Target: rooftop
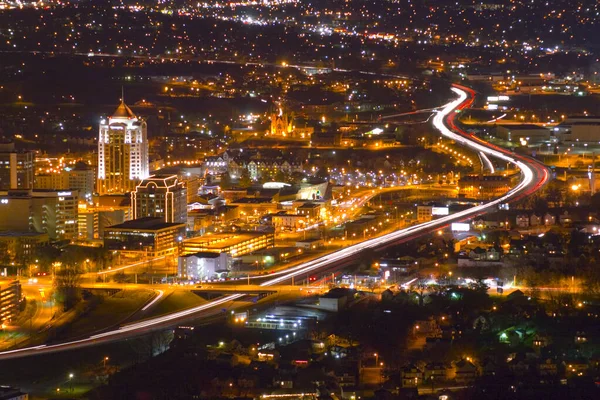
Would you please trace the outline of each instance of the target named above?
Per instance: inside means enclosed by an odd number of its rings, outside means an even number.
[[[115,111],[111,117],[112,118],[126,118],[131,119],[136,118],[136,117],[132,110],[122,101]]]
[[[183,227],[186,225],[182,223],[166,223],[162,218],[154,217],[145,217],[141,218],[132,220],[119,224],[108,227],[107,229],[128,229],[135,230],[133,229],[144,230],[157,230],[174,227]]]
[[[184,245],[199,245],[205,248],[213,248],[216,250],[231,246],[264,236],[269,234],[254,232],[243,232],[241,233],[224,233],[200,236],[184,240]]]
[[[47,237],[47,233],[36,232],[22,231],[0,231],[0,237],[38,237],[46,235]]]
[[[250,197],[245,197],[238,199],[231,203],[234,204],[253,204],[272,203],[273,201],[274,200],[270,197],[258,197],[254,198]]]
[[[508,125],[498,125],[501,127],[511,130],[548,130],[548,128],[541,126],[533,124],[512,124]]]
[[[189,257],[206,258],[219,258],[221,253],[215,252],[196,252],[198,253],[193,253],[180,256],[182,257],[189,258]]]
[[[7,386],[0,386],[0,400],[7,400],[16,398],[20,396],[24,396],[25,394],[19,390],[19,389]]]
[[[138,186],[139,187],[148,187],[149,185],[154,186],[160,188],[167,188],[172,187],[177,185],[178,179],[176,175],[164,174],[154,174],[142,180]]]

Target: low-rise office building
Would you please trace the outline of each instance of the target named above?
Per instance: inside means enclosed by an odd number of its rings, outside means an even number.
[[[477,199],[485,199],[494,198],[503,195],[515,185],[517,179],[517,175],[510,176],[492,175],[465,175],[459,181],[459,197],[463,197]]]
[[[178,262],[178,277],[196,280],[205,280],[215,278],[217,274],[226,272],[230,269],[232,260],[231,256],[226,253],[200,252],[199,253],[187,254],[179,257]]]
[[[201,236],[188,239],[183,242],[183,254],[191,254],[201,252],[227,253],[234,257],[238,257],[261,249],[274,247],[274,233],[242,232],[240,233],[227,233]]]
[[[29,398],[28,394],[23,392],[16,388],[7,386],[0,386],[0,400],[28,400]]]
[[[531,124],[519,124],[517,125],[498,125],[496,128],[497,136],[501,139],[520,145],[546,143],[552,141],[552,131],[542,126]]]
[[[49,244],[49,237],[47,233],[28,232],[0,231],[0,253],[2,253],[10,263],[14,263],[21,266],[33,260],[40,249]]]
[[[186,225],[183,223],[165,223],[162,218],[146,217],[147,218],[136,219],[112,226],[106,228],[104,235],[104,245],[109,250],[115,250],[126,256],[141,257],[148,257],[152,258],[176,254],[185,234],[185,229]]]
[[[78,222],[78,240],[85,241],[90,241],[100,239],[104,236],[104,232],[107,227],[120,224],[131,219],[131,208],[127,206],[92,206],[85,203],[79,205]]]

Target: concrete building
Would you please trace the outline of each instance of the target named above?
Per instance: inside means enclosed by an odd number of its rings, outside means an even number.
[[[506,176],[494,175],[466,175],[461,177],[458,183],[459,189],[459,198],[463,198],[488,199],[498,197],[509,191],[514,185],[519,175]]]
[[[98,143],[98,179],[97,190],[100,194],[121,193],[127,193],[133,191],[138,182],[149,176],[149,164],[147,130],[147,126],[145,121],[137,117],[126,104],[122,101],[115,112],[106,120],[102,120],[100,124]]]
[[[319,308],[326,310],[331,311],[337,312],[345,308],[353,299],[356,292],[355,290],[339,288],[335,288],[330,290],[329,292],[319,298]]]
[[[12,281],[0,281],[0,324],[8,323],[16,317],[19,311],[19,306],[22,299],[20,282],[17,279]]]
[[[274,247],[274,233],[240,232],[242,233],[227,233],[201,236],[188,239],[183,242],[183,254],[191,254],[201,252],[227,253],[234,257],[238,257],[261,249]]]
[[[202,280],[213,279],[217,273],[227,271],[230,269],[232,259],[230,255],[226,253],[201,252],[197,253],[180,256],[178,260],[178,277],[196,280]]]
[[[78,201],[78,191],[62,191],[34,189],[32,190],[13,190],[0,192],[0,231],[26,231],[47,233],[51,240],[68,239],[77,239]]]
[[[325,209],[323,204],[321,203],[306,202],[301,205],[297,207],[297,214],[306,217],[312,221],[320,220]]]
[[[148,257],[153,258],[177,254],[179,245],[185,234],[185,223],[166,223],[161,218],[147,217],[146,218],[136,219],[112,226],[106,228],[104,234],[104,245],[109,250],[115,250],[125,256],[136,257]]]
[[[158,217],[169,223],[187,223],[187,192],[183,182],[178,179],[176,175],[153,175],[143,180],[131,194],[131,202],[134,219],[149,217]]]
[[[29,189],[33,188],[34,178],[34,170],[35,154],[31,151],[16,151],[14,143],[0,143],[0,190],[17,189]]]
[[[34,184],[34,189],[66,189],[67,187],[65,176],[61,173],[53,173],[51,174],[39,174],[35,175]]]
[[[0,400],[28,400],[29,398],[28,394],[26,393],[21,392],[19,389],[7,386],[0,386]]]
[[[100,239],[104,236],[104,232],[107,227],[120,224],[124,222],[132,219],[131,212],[131,208],[127,206],[91,206],[84,203],[79,205],[78,220],[78,240],[89,241]]]
[[[569,116],[566,120],[554,127],[553,131],[559,141],[567,143],[575,142],[592,143],[600,142],[600,116]]]
[[[240,218],[248,220],[258,220],[262,215],[275,213],[278,209],[278,203],[271,197],[245,197],[229,203],[234,206],[237,206]]]
[[[34,189],[66,190],[69,189],[77,190],[81,199],[85,199],[85,201],[91,202],[94,191],[95,179],[93,170],[84,166],[77,166],[76,168],[62,171],[56,174],[40,174],[35,176]]]
[[[0,253],[4,257],[4,261],[17,265],[22,266],[33,260],[40,249],[41,248],[49,244],[49,238],[47,233],[27,232],[1,231],[0,234]]]
[[[70,171],[65,171],[66,179],[66,184],[65,188],[73,189],[78,191],[80,199],[91,202],[92,196],[94,192],[95,182],[94,170],[86,166],[80,164]]]
[[[273,227],[277,230],[283,230],[287,229],[294,230],[306,227],[306,225],[308,218],[307,216],[295,214],[277,214],[272,216],[272,223]]]
[[[517,125],[498,125],[496,129],[497,135],[499,138],[516,144],[525,146],[529,144],[549,143],[551,140],[552,131],[544,127],[532,124],[519,124]]]
[[[311,250],[315,250],[323,248],[325,244],[324,240],[320,238],[308,238],[310,239],[305,239],[296,241],[295,243],[295,247],[300,249]]]

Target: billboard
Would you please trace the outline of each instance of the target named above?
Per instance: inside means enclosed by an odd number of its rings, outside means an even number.
[[[449,211],[448,207],[432,207],[432,216],[444,216],[449,215]]]
[[[470,230],[470,225],[467,223],[452,223],[451,226],[451,230],[455,232],[466,232]]]

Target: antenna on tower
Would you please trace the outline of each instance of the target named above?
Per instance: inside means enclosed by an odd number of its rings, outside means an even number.
[[[125,102],[124,101],[124,89],[123,84],[121,88],[122,90],[122,94],[121,101],[124,105]]]

